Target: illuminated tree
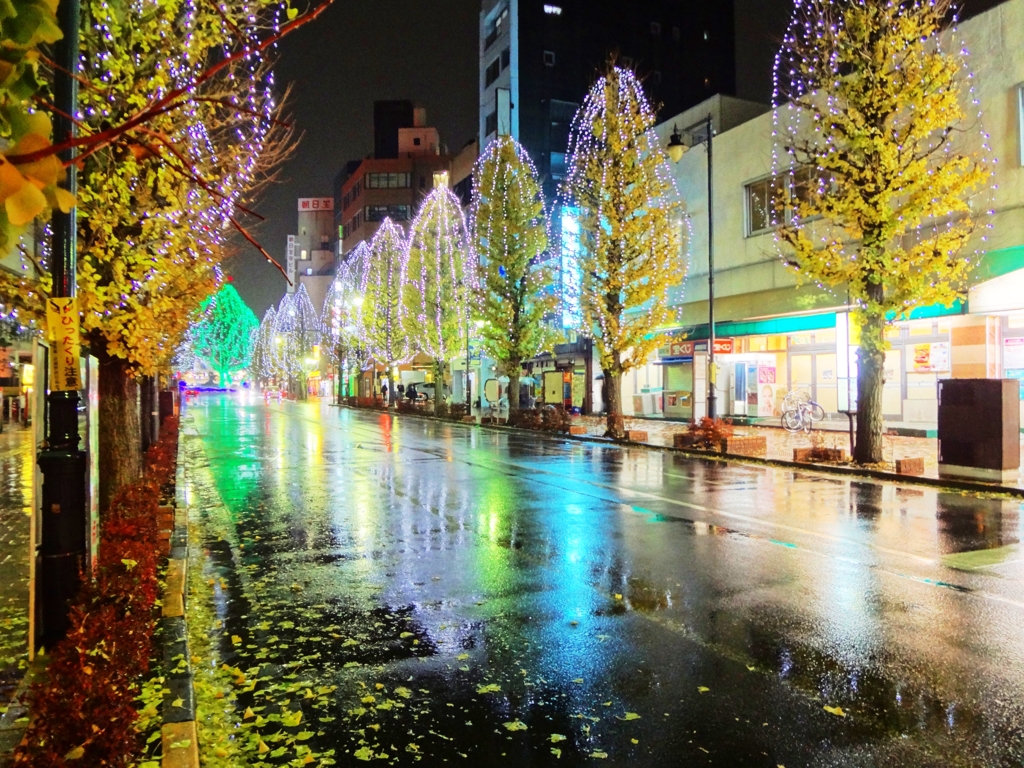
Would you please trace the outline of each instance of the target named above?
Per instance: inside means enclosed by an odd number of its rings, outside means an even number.
[[[323,338],[321,345],[329,362],[334,365],[338,375],[338,392],[341,397],[345,377],[352,367],[360,364],[362,358],[360,340],[361,319],[363,299],[359,290],[360,282],[359,270],[363,263],[368,245],[360,243],[346,261],[341,263],[325,299],[321,323]]]
[[[252,336],[259,324],[254,314],[232,285],[226,283],[216,295],[206,298],[201,307],[202,319],[191,329],[190,338],[191,344],[197,356],[208,364],[218,375],[221,386],[229,386],[233,373],[245,369],[249,366],[252,354]]]
[[[435,390],[434,406],[436,412],[442,398],[447,365],[464,350],[468,330],[470,297],[475,283],[475,273],[469,251],[465,225],[459,201],[448,188],[440,188],[433,191],[424,201],[410,229],[407,258],[403,280],[403,322],[407,336],[415,341],[416,347],[434,358]]]
[[[479,312],[483,321],[482,346],[509,377],[508,396],[510,410],[519,406],[519,379],[522,362],[550,348],[556,335],[548,321],[559,305],[555,287],[555,273],[547,253],[548,239],[543,198],[535,168],[525,150],[512,137],[500,137],[490,143],[477,164],[472,212],[473,246],[480,261]]]
[[[673,316],[668,303],[668,289],[681,281],[681,212],[665,154],[653,130],[655,116],[634,73],[611,65],[606,74],[594,84],[572,123],[569,148],[569,169],[566,186],[569,201],[578,211],[580,230],[579,270],[581,277],[580,307],[582,320],[581,332],[594,337],[607,385],[607,435],[618,439],[624,436],[621,403],[621,374],[642,365],[661,342],[657,334]]]
[[[276,377],[276,371],[274,357],[274,337],[276,310],[272,305],[267,310],[258,327],[253,334],[251,367],[260,383],[261,387],[267,387]]]
[[[965,102],[971,100],[963,54],[945,51],[939,41],[949,7],[949,0],[890,2],[879,0],[811,1],[799,3],[776,63],[776,130],[787,164],[776,172],[793,191],[793,200],[777,200],[772,211],[781,241],[789,246],[782,256],[805,276],[826,286],[845,286],[854,305],[853,321],[860,330],[856,462],[882,462],[882,399],[887,326],[920,306],[951,303],[962,295],[971,260],[960,255],[977,222],[969,197],[990,182],[990,167],[964,146]]]
[[[394,403],[396,396],[394,373],[397,363],[407,358],[411,351],[410,340],[402,320],[403,306],[403,294],[402,277],[405,272],[406,244],[402,231],[387,217],[382,223],[366,251],[362,271],[361,291],[363,299],[361,332],[365,347],[376,362],[385,366],[391,385],[389,389],[389,402]]]
[[[287,383],[292,394],[299,399],[306,399],[308,376],[317,365],[316,352],[322,333],[320,323],[304,285],[300,285],[295,293],[285,296],[280,303],[275,315],[274,338],[274,357],[276,370]]]

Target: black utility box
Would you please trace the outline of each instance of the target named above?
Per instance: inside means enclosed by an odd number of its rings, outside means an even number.
[[[996,482],[1014,481],[1018,479],[1020,463],[1020,382],[1014,379],[946,379],[938,382],[938,405],[939,475],[945,477],[968,478]]]

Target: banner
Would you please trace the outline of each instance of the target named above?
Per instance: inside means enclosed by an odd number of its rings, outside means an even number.
[[[79,366],[80,350],[80,322],[76,298],[52,298],[47,301],[47,319],[48,333],[51,343],[50,361],[51,359],[50,391],[77,391],[81,387]]]

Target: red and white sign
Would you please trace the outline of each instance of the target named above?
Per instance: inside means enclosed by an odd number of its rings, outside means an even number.
[[[734,339],[730,338],[716,338],[714,345],[715,354],[732,354],[734,351]]]
[[[298,198],[298,209],[300,212],[305,211],[332,211],[334,207],[334,200],[330,197],[324,198]]]

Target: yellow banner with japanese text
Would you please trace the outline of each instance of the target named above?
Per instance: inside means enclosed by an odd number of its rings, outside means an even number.
[[[77,391],[81,386],[79,365],[80,351],[80,322],[76,298],[52,298],[47,301],[47,320],[48,334],[51,344],[50,354],[51,366],[50,391]]]

